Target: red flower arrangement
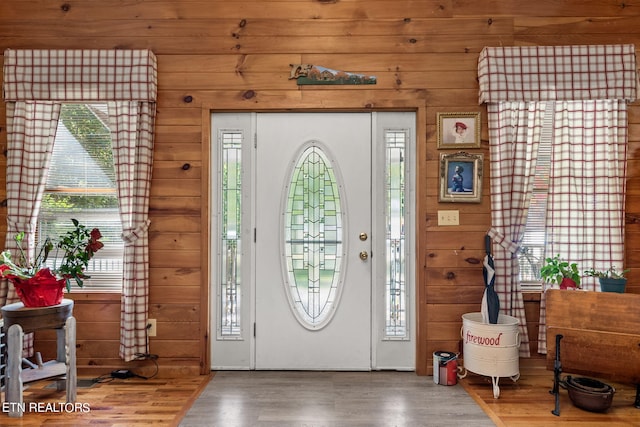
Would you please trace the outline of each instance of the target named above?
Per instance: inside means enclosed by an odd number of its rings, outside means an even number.
[[[84,279],[91,277],[84,274],[90,259],[105,245],[98,240],[103,236],[97,228],[90,230],[76,220],[72,219],[75,228],[62,235],[56,244],[48,236],[38,251],[34,260],[30,262],[27,257],[22,246],[25,235],[24,231],[19,233],[14,238],[18,246],[20,258],[18,262],[13,262],[10,251],[5,250],[1,253],[2,261],[0,268],[0,274],[11,281],[24,304],[28,307],[52,305],[59,304],[62,299],[63,288],[66,284],[67,291],[71,291],[71,278],[81,288],[84,283]],[[38,292],[38,295],[31,300],[26,295],[28,288],[34,288],[51,291]],[[46,263],[55,247],[56,250],[52,266],[47,266]],[[62,258],[57,257],[58,251],[63,251]],[[57,265],[59,258],[61,262]]]

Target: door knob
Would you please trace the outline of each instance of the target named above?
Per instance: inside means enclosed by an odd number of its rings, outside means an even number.
[[[362,241],[366,241],[368,237],[367,233],[363,232],[362,231],[359,235],[360,240]]]
[[[364,261],[366,261],[368,258],[368,252],[366,251],[361,251],[359,255],[360,259]]]

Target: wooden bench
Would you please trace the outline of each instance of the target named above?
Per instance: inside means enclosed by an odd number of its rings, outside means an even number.
[[[622,383],[633,383],[637,385],[635,406],[640,408],[640,294],[561,290],[551,289],[546,292],[547,353],[546,360],[547,369],[554,370],[556,354],[556,337],[561,334],[560,347],[560,359],[562,371],[603,378]]]

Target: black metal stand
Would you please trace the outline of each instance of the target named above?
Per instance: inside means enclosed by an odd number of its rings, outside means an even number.
[[[560,380],[560,376],[562,369],[560,358],[560,341],[563,337],[563,335],[559,334],[556,337],[556,355],[554,363],[554,383],[553,390],[550,391],[550,393],[555,395],[555,408],[551,411],[553,415],[560,416],[560,395],[559,390]]]

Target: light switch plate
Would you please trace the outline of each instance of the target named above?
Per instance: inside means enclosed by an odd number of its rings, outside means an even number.
[[[459,225],[459,210],[438,210],[438,226],[444,226]]]

